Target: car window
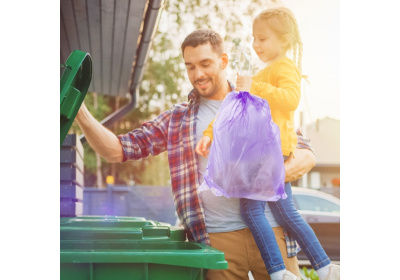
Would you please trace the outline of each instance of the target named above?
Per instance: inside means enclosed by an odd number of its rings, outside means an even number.
[[[330,201],[323,198],[313,196],[305,195],[294,195],[295,198],[297,203],[298,210],[318,211],[329,212],[340,212],[340,206]]]

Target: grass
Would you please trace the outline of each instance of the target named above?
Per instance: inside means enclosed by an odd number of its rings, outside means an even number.
[[[301,278],[303,280],[319,280],[319,279],[318,275],[314,269],[308,269],[308,268],[304,266],[300,271],[302,275]]]

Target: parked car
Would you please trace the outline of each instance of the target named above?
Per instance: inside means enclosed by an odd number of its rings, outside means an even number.
[[[296,208],[305,220],[307,221],[314,231],[325,251],[332,261],[339,262],[340,260],[340,199],[331,195],[317,190],[305,188],[292,187],[293,195],[293,200]],[[298,255],[299,263],[302,260],[308,260],[302,249]]]
[[[340,199],[324,192],[312,189],[306,188],[292,187],[293,198],[296,208],[305,220],[309,223],[340,223]]]

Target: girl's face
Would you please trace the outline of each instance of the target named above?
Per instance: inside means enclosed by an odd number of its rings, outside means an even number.
[[[285,44],[267,24],[260,20],[253,23],[253,36],[254,40],[252,45],[260,60],[266,63],[274,60],[286,54]]]

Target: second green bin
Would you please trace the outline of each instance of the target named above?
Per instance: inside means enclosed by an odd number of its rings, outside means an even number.
[[[186,242],[184,231],[181,227],[177,227],[164,223],[155,222],[144,218],[107,216],[82,216],[84,217],[61,218],[60,231],[61,246],[60,251],[60,280],[128,280],[138,279],[153,280],[157,279],[186,280],[199,280],[204,279],[208,269],[226,269],[228,265],[224,257],[224,253],[209,246],[197,243]]]

